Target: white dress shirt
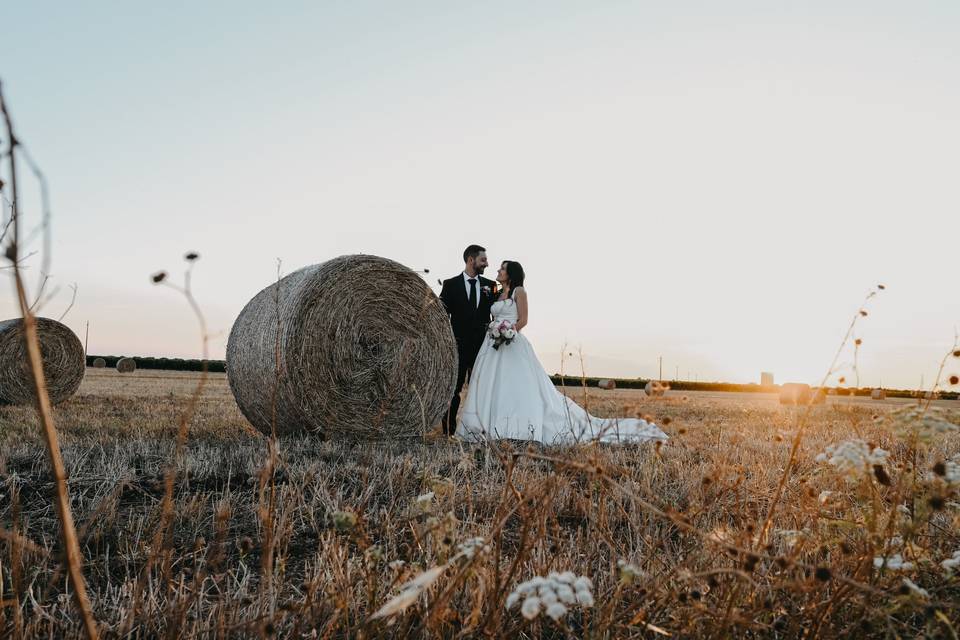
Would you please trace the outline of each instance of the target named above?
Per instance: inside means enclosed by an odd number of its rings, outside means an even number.
[[[479,308],[479,304],[481,295],[480,287],[481,288],[480,276],[479,274],[473,278],[477,281],[475,282],[476,292],[476,307]],[[471,285],[469,281],[471,277],[464,271],[463,276],[467,298],[469,300]]]

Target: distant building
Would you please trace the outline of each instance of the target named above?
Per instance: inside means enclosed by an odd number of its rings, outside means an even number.
[[[770,372],[761,372],[760,379],[760,384],[763,386],[774,386],[774,374]]]

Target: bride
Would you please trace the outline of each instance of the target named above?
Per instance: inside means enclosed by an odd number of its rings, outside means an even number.
[[[496,281],[502,285],[502,292],[492,306],[493,326],[506,322],[515,334],[511,342],[495,346],[493,336],[488,333],[476,359],[470,379],[467,397],[456,434],[465,440],[508,439],[532,440],[547,444],[571,443],[585,441],[618,442],[636,442],[667,439],[666,434],[655,425],[640,419],[603,419],[592,416],[556,388],[539,362],[530,343],[521,332],[527,323],[528,310],[522,265],[514,261],[504,261],[498,271]]]

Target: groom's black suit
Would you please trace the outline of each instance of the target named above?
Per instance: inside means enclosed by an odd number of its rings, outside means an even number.
[[[443,282],[440,298],[450,316],[453,332],[457,343],[459,363],[457,384],[448,412],[444,420],[444,429],[447,434],[452,435],[456,429],[456,418],[460,403],[460,393],[469,371],[471,371],[480,348],[486,336],[487,328],[491,318],[490,310],[494,300],[495,282],[478,275],[476,279],[476,301],[472,305],[468,291],[469,283],[465,281],[463,272]]]

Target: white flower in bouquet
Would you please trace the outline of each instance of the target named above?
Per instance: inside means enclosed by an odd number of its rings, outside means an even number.
[[[488,328],[490,332],[491,336],[495,338],[500,337],[501,333],[500,327],[500,323],[495,321],[491,322]]]
[[[516,330],[515,330],[511,328],[506,330],[503,335],[506,339],[511,340],[516,337],[517,333]]]

